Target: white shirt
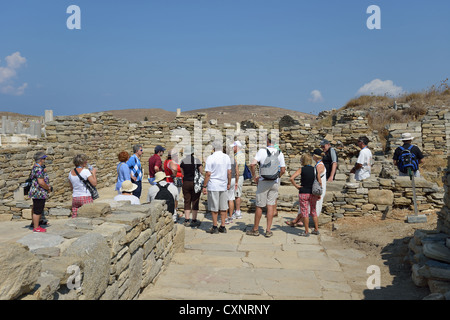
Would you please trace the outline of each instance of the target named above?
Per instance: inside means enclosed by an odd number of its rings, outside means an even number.
[[[135,196],[131,194],[130,195],[124,194],[119,194],[121,195],[117,195],[114,197],[114,201],[131,201],[131,204],[134,205],[140,205],[140,199]]]
[[[355,171],[355,180],[360,181],[369,178],[371,173],[372,156],[372,152],[366,147],[360,151],[358,158],[356,162],[362,165],[362,168]]]
[[[91,196],[91,194],[84,184],[77,175],[73,176],[72,173],[72,169],[69,173],[69,180],[71,183],[73,188],[73,192],[72,196],[74,197]],[[89,170],[84,168],[80,173],[80,176],[86,180],[92,175],[90,171]]]
[[[210,178],[207,185],[207,191],[227,191],[228,177],[227,170],[231,170],[231,164],[230,157],[221,151],[216,151],[206,159],[205,170],[207,172],[211,172]]]
[[[268,147],[266,148],[261,148],[257,153],[255,156],[253,163],[258,162],[261,164],[263,164],[267,157],[267,149],[269,149],[269,152],[273,154],[279,150],[273,147]],[[282,152],[280,151],[278,158],[280,164],[280,168],[286,166],[284,156]],[[264,180],[265,179],[260,176],[260,181]],[[275,182],[279,183],[279,177]]]
[[[150,202],[154,200],[157,194],[160,190],[158,186],[157,185],[153,185],[149,188],[147,198],[147,202]],[[172,183],[169,183],[169,184],[168,190],[172,195],[173,196],[175,201],[178,201],[179,196],[178,192],[178,188]],[[169,182],[163,181],[158,182],[161,186],[165,186]]]

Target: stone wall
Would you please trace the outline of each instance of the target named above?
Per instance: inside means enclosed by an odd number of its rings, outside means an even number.
[[[149,204],[137,206],[117,202],[88,204],[80,208],[77,219],[66,219],[65,223],[54,224],[50,233],[31,233],[15,242],[0,247],[0,299],[76,300],[98,299],[113,300],[129,300],[138,298],[141,291],[151,283],[171,260],[175,251],[184,248],[184,230],[181,225],[175,225],[163,202],[157,200]]]
[[[408,260],[412,266],[412,279],[417,286],[422,287],[428,287],[432,293],[425,299],[440,300],[450,300],[450,192],[450,157],[448,157],[448,167],[443,178],[445,190],[444,201],[445,204],[438,214],[438,220],[437,229],[432,231],[424,230],[417,230],[409,243],[410,254]]]

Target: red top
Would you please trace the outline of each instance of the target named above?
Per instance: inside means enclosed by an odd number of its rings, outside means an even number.
[[[169,168],[169,164],[171,160],[172,161],[171,159],[168,159],[164,161],[164,171],[166,175],[166,176],[171,176],[165,179],[167,180],[165,181],[174,183],[173,178],[173,173],[172,169]],[[179,164],[177,164],[177,170],[176,177],[182,177],[181,169]]]
[[[152,178],[154,178],[156,173],[154,168],[155,166],[159,167],[159,170],[162,171],[162,161],[160,156],[156,154],[155,154],[149,158],[149,176]]]

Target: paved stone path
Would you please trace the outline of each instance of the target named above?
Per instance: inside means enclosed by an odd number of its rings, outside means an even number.
[[[273,236],[267,239],[263,235],[263,226],[265,229],[265,217],[261,218],[260,237],[246,236],[245,230],[253,225],[254,214],[244,214],[244,218],[227,225],[227,234],[210,234],[206,232],[211,226],[211,216],[199,215],[202,223],[199,229],[185,228],[185,252],[176,253],[171,263],[154,284],[146,288],[139,299],[192,299],[196,300],[251,299],[279,300],[306,299],[362,299],[368,276],[366,269],[360,262],[364,257],[364,253],[351,249],[345,250],[328,249],[325,243],[332,243],[333,240],[325,229],[319,236],[299,237],[304,228],[293,228],[285,225],[285,221],[292,219],[293,214],[279,212],[279,216],[274,218]],[[347,266],[360,265],[359,272],[346,272]]]

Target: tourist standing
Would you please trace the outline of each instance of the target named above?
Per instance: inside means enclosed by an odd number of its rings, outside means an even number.
[[[156,184],[155,179],[155,174],[164,170],[162,161],[161,157],[162,157],[164,152],[166,149],[159,145],[157,145],[154,150],[154,154],[149,158],[149,176],[148,180],[151,185],[155,185]]]
[[[369,139],[364,136],[358,138],[357,144],[360,149],[359,155],[355,166],[351,169],[350,173],[355,173],[355,181],[361,181],[370,177],[371,173],[372,157],[372,153],[368,147]]]
[[[317,198],[316,209],[317,216],[320,216],[322,209],[323,205],[323,201],[325,197],[326,191],[327,178],[326,177],[326,170],[325,165],[324,165],[322,160],[323,156],[323,152],[319,149],[315,149],[313,152],[313,160],[315,163],[315,167],[314,167],[317,174],[318,180],[322,188],[322,195],[318,200]]]
[[[246,232],[247,235],[256,236],[260,235],[258,230],[260,221],[262,215],[262,208],[267,207],[267,224],[265,236],[270,238],[273,234],[271,228],[277,200],[280,178],[285,172],[285,162],[283,153],[275,147],[274,142],[276,137],[273,135],[269,135],[267,139],[267,147],[259,150],[251,163],[250,168],[255,183],[257,183],[256,198],[256,208],[253,229]],[[255,175],[255,167],[259,162],[259,175]],[[267,175],[271,172],[271,176]]]
[[[241,206],[241,200],[243,184],[244,180],[244,176],[243,176],[245,168],[245,154],[243,150],[243,147],[240,141],[235,141],[232,145],[234,153],[234,158],[238,166],[238,172],[239,176],[237,182],[237,186],[235,192],[235,213],[232,219],[242,219]]]
[[[40,151],[35,153],[34,158],[35,163],[31,171],[30,177],[32,180],[30,190],[28,195],[32,200],[33,203],[32,208],[32,214],[33,232],[46,232],[46,230],[40,226],[40,219],[43,213],[45,205],[46,200],[49,196],[49,193],[53,190],[49,183],[49,178],[46,169],[45,165],[45,161],[47,157],[44,152]]]
[[[424,156],[422,152],[418,146],[412,144],[412,140],[415,138],[409,133],[402,133],[402,139],[403,145],[396,148],[394,152],[393,159],[394,164],[398,167],[399,171],[399,176],[408,176],[408,172],[402,163],[404,159],[401,154],[411,152],[411,162],[415,162],[412,170],[415,177],[420,177],[419,165],[423,163]],[[413,169],[418,168],[415,170]]]
[[[184,224],[185,226],[196,227],[200,226],[200,222],[197,218],[199,207],[199,202],[201,193],[201,189],[197,192],[195,192],[194,185],[194,180],[196,171],[203,175],[203,167],[201,161],[197,158],[194,155],[192,147],[184,147],[184,154],[185,158],[181,161],[180,168],[182,173],[183,179],[183,183],[182,188],[184,199],[184,209],[185,219]],[[192,211],[192,221],[189,220]]]
[[[230,187],[228,191],[228,216],[226,219],[226,224],[232,223],[233,221],[233,216],[235,216],[234,211],[235,206],[234,203],[236,196],[236,192],[238,185],[237,185],[239,178],[239,169],[234,157],[234,151],[233,154],[229,155],[231,167],[231,176]]]
[[[311,165],[311,156],[306,154],[301,157],[301,163],[302,167],[297,170],[290,178],[291,183],[299,190],[299,200],[300,212],[296,219],[287,224],[293,226],[297,224],[301,218],[306,231],[300,235],[309,237],[309,216],[310,214],[313,218],[315,229],[310,233],[319,234],[318,225],[318,217],[316,209],[317,200],[323,197],[312,194],[312,189],[315,178],[318,180],[320,185],[322,183],[322,179],[320,177],[320,172]],[[300,184],[295,183],[295,179],[300,175]]]
[[[226,211],[228,208],[228,195],[227,190],[230,190],[231,178],[231,164],[229,156],[222,152],[222,142],[217,140],[212,143],[212,146],[214,151],[212,155],[208,156],[205,166],[205,178],[203,188],[203,194],[207,194],[208,209],[212,213],[213,225],[208,232],[214,234],[221,232],[222,234],[227,232],[225,225]],[[219,213],[221,218],[221,224],[218,228],[218,217]]]
[[[178,191],[176,187],[172,183],[168,183],[166,180],[167,176],[161,170],[155,174],[154,185],[151,186],[148,191],[147,200],[149,203],[156,199],[159,200],[165,200],[167,205],[167,209],[173,216],[174,223],[176,221],[175,202],[179,201],[178,200]]]
[[[128,153],[129,152],[123,151],[118,154],[119,164],[118,164],[116,169],[118,177],[116,182],[115,189],[118,193],[118,194],[122,194],[120,190],[122,186],[122,183],[127,180],[131,182],[131,173],[130,169],[127,164],[127,162],[130,157]]]
[[[128,159],[127,164],[130,169],[130,172],[131,182],[137,185],[137,188],[133,191],[133,195],[134,195],[138,198],[140,198],[142,190],[142,181],[143,173],[140,159],[143,153],[143,148],[141,144],[138,144],[133,146],[133,155]]]
[[[87,188],[85,184],[81,179],[87,180],[91,185],[95,187],[97,183],[96,173],[97,169],[93,167],[90,171],[87,167],[88,157],[84,154],[77,154],[73,159],[74,169],[70,171],[68,178],[72,189],[72,218],[76,218],[78,209],[85,204],[94,202],[92,196],[90,192]]]
[[[332,147],[331,148],[331,143],[327,140],[325,139],[320,142],[320,145],[324,153],[323,159],[322,159],[324,166],[325,164],[327,182],[332,182],[334,181],[338,165],[338,161],[337,154],[336,150]]]

